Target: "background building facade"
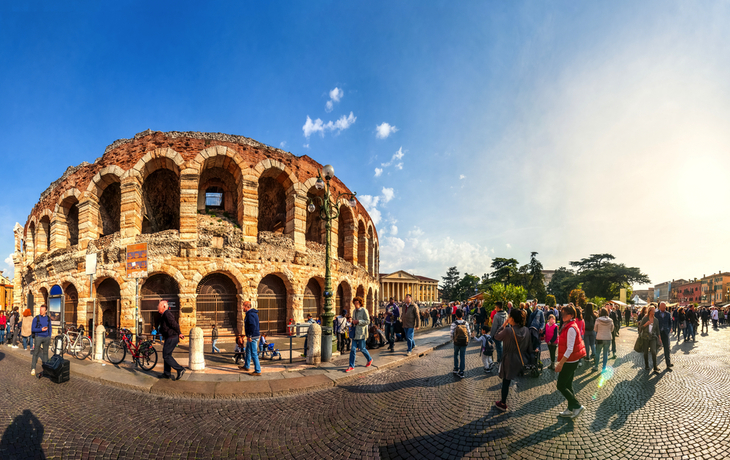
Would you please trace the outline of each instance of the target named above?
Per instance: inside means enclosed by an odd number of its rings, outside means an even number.
[[[415,301],[421,303],[430,303],[439,302],[438,281],[427,277],[410,274],[404,271],[399,271],[389,274],[380,274],[380,282],[381,302],[387,302],[390,297],[394,297],[397,301],[404,301],[405,295],[410,293]]]

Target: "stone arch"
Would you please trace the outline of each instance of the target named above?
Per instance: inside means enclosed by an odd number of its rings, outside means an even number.
[[[170,309],[178,322],[180,315],[180,299],[181,283],[174,277],[164,271],[151,272],[140,287],[139,311],[143,324],[143,334],[150,334],[153,328],[159,325],[161,317],[157,311],[157,307],[160,300],[167,300],[170,305]]]
[[[64,302],[63,309],[64,313],[63,320],[66,325],[78,325],[78,320],[79,292],[73,282],[68,281],[61,284],[64,292]]]
[[[304,201],[304,198],[298,198],[301,185],[289,167],[277,160],[268,158],[258,163],[251,171],[256,178],[256,185],[255,198],[257,206],[257,232],[266,231],[283,234],[296,240],[295,233],[304,231],[304,222],[298,225],[294,222],[302,218],[296,216],[297,199]],[[302,203],[304,207],[307,203]]]
[[[94,177],[87,187],[87,194],[90,198],[92,207],[91,214],[92,225],[95,229],[92,233],[93,238],[100,236],[110,235],[120,231],[121,227],[121,182],[124,172],[119,166],[111,165],[101,169]]]
[[[371,286],[368,290],[367,296],[365,300],[367,310],[372,318],[375,314],[373,291],[372,287]]]
[[[248,285],[247,279],[239,269],[229,262],[220,261],[210,262],[209,264],[199,268],[197,272],[192,276],[191,283],[197,286],[202,280],[202,279],[211,274],[216,273],[222,273],[231,278],[236,286],[236,291],[241,292],[244,286]]]
[[[321,208],[320,201],[324,196],[324,190],[319,190],[313,185],[306,189],[307,205],[305,232],[305,240],[324,245],[326,242],[326,230],[325,223],[320,216],[320,210]],[[309,207],[310,203],[314,205],[314,211],[310,212]]]
[[[367,266],[367,270],[371,277],[374,276],[374,257],[375,253],[374,238],[374,233],[372,225],[368,224],[367,239],[367,248],[368,252],[367,259],[368,261]]]
[[[335,309],[338,314],[340,310],[344,309],[350,312],[351,308],[352,297],[352,289],[350,283],[346,280],[341,280],[338,284],[336,292],[335,303]]]
[[[35,216],[30,223],[28,229],[28,233],[30,234],[27,238],[30,244],[29,251],[30,256],[31,254],[31,260],[35,261],[37,252],[36,251],[37,244],[36,241],[37,233],[35,221]]]
[[[121,296],[122,284],[117,281],[114,277],[105,276],[98,280],[98,285],[96,288],[96,297],[98,313],[97,321],[107,329],[112,328],[117,329],[120,327],[121,313]]]
[[[37,239],[38,247],[37,253],[42,254],[51,251],[51,232],[52,212],[48,209],[44,209],[39,216],[39,223],[37,229],[38,235]]]
[[[136,163],[134,167],[124,173],[122,179],[132,176],[138,177],[138,181],[142,182],[153,172],[161,168],[168,169],[175,172],[178,176],[184,168],[185,164],[184,160],[179,153],[170,148],[159,148],[152,151],[148,152]]]
[[[367,235],[367,227],[365,221],[360,217],[357,221],[357,233],[358,245],[357,243],[358,250],[357,261],[357,265],[363,268],[367,271],[368,263],[367,256],[368,252]]]
[[[216,209],[229,214],[238,224],[242,224],[243,218],[243,175],[246,168],[242,160],[236,151],[224,146],[214,146],[201,151],[189,167],[197,172],[198,179],[197,192],[198,190],[197,208],[200,212],[209,209]],[[210,205],[206,198],[206,192],[221,194],[221,205]]]
[[[196,288],[196,326],[202,328],[206,336],[211,336],[214,325],[218,327],[218,336],[235,336],[240,326],[238,322],[239,315],[238,306],[238,294],[240,289],[232,276],[224,272],[216,271],[205,276],[198,284]]]
[[[38,297],[43,299],[41,305],[48,305],[49,290],[48,290],[47,286],[43,285],[38,288]]]
[[[79,241],[79,206],[82,195],[76,188],[72,188],[65,191],[58,200],[54,212],[54,219],[51,230],[52,234],[52,243],[53,249],[64,248],[77,245]]]
[[[157,274],[164,274],[172,277],[177,284],[179,290],[183,292],[190,291],[190,289],[187,289],[189,284],[182,272],[172,265],[150,262],[148,266],[149,268],[147,280],[148,279]]]
[[[340,214],[338,220],[338,257],[354,264],[357,248],[357,230],[355,224],[354,214],[350,206],[345,202],[339,203],[339,210]]]
[[[365,291],[363,286],[362,284],[358,286],[356,292],[356,297],[360,297],[364,299],[365,297]]]
[[[287,278],[275,273],[271,273],[262,277],[257,286],[257,307],[260,323],[260,328],[262,332],[280,333],[286,333],[287,316],[290,311],[289,302],[292,292],[285,282]]]
[[[304,288],[303,295],[303,318],[306,320],[308,314],[312,314],[313,317],[321,317],[324,310],[324,298],[323,294],[324,290],[324,280],[320,277],[311,277]]]

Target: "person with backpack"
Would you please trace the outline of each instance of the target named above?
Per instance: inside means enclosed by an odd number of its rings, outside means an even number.
[[[502,380],[501,399],[493,404],[497,409],[503,412],[507,411],[508,407],[506,403],[511,382],[516,378],[523,369],[525,364],[525,357],[531,345],[531,340],[528,328],[524,327],[526,316],[525,311],[514,307],[511,311],[505,323],[501,326],[494,339],[502,342],[504,346],[504,352],[498,375]]]
[[[35,345],[32,356],[31,367],[31,375],[36,375],[36,368],[37,360],[40,354],[42,363],[46,363],[48,360],[48,352],[52,335],[52,323],[50,319],[46,314],[47,308],[45,304],[40,306],[40,314],[35,317],[32,324],[31,333],[35,335]],[[39,378],[43,372],[39,373]]]
[[[453,373],[458,375],[460,378],[464,378],[465,362],[465,355],[470,335],[470,330],[469,325],[463,318],[464,314],[463,310],[459,309],[456,312],[456,319],[452,324],[450,330],[451,339],[454,345],[454,366]]]
[[[482,324],[481,329],[481,335],[474,339],[481,343],[480,357],[483,363],[485,373],[491,372],[494,366],[493,358],[494,348],[494,342],[489,332],[488,326]]]

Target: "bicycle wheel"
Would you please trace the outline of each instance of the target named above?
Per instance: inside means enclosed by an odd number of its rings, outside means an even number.
[[[138,360],[140,366],[143,370],[150,371],[155,367],[157,363],[158,355],[157,350],[152,346],[140,351],[140,356]]]
[[[113,364],[117,364],[121,363],[124,359],[126,355],[126,347],[121,341],[115,341],[110,343],[107,347],[106,351],[107,359]]]
[[[75,351],[74,355],[77,359],[82,360],[86,359],[90,355],[92,346],[91,347],[91,342],[89,338],[83,335],[75,346]]]

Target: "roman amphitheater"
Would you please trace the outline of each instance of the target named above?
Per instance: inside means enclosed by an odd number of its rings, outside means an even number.
[[[156,305],[161,298],[169,300],[184,332],[197,325],[205,330],[217,323],[222,335],[233,334],[242,327],[242,302],[250,299],[259,309],[262,330],[282,334],[291,318],[300,323],[308,313],[318,316],[324,308],[325,226],[318,213],[306,210],[314,197],[323,195],[315,186],[321,165],[307,156],[300,157],[241,136],[192,132],[153,132],[149,130],[111,144],[97,161],[70,168],[42,194],[23,227],[15,226],[15,287],[14,305],[36,309],[38,305],[56,301],[61,305],[66,323],[90,326],[95,307],[98,323],[110,328],[134,328],[136,298],[146,334],[156,323]],[[379,246],[376,228],[361,203],[352,208],[344,197],[337,205],[341,215],[333,222],[330,248],[335,310],[349,306],[354,295],[363,296],[371,313],[378,297]],[[126,274],[126,247],[140,242],[148,245],[148,275],[137,283]],[[86,255],[96,253],[98,264],[92,293],[85,269]],[[331,182],[332,193],[350,191],[336,177]]]

